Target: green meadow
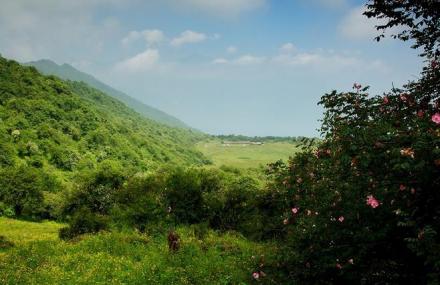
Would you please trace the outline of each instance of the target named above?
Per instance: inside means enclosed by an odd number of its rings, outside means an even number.
[[[207,140],[197,144],[197,149],[204,154],[207,158],[211,160],[215,166],[228,166],[240,168],[257,168],[279,160],[283,160],[285,161],[299,150],[298,144],[286,142],[267,142],[262,145],[229,145],[223,144],[221,140]]]
[[[94,235],[85,235],[71,241],[63,241],[58,238],[58,230],[64,225],[53,222],[34,223],[4,218],[0,218],[0,255],[0,284],[195,284],[245,284],[252,283],[251,271],[258,267],[259,258],[263,253],[263,245],[251,242],[234,233],[219,234],[209,230],[201,237],[194,226],[176,226],[176,231],[181,237],[181,249],[175,253],[169,253],[165,231],[156,230],[146,234],[133,231],[120,231],[104,232]],[[264,245],[266,251],[269,245]]]

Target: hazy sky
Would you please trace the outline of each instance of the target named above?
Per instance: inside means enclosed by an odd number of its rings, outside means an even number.
[[[375,20],[369,20],[361,15],[364,1],[348,0],[39,0],[0,0],[0,52],[3,56],[21,61],[27,61],[48,58],[60,63],[69,63],[140,100],[174,115],[194,127],[210,133],[222,134],[237,133],[251,135],[316,135],[322,111],[316,104],[323,94],[332,90],[350,90],[354,82],[372,86],[371,93],[380,93],[417,77],[422,63],[416,52],[409,48],[409,44],[389,39],[379,43],[373,42]]]

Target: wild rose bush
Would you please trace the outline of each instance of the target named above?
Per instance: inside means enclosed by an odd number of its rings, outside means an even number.
[[[329,283],[352,282],[367,284],[388,283],[424,284],[440,282],[440,72],[438,62],[433,62],[431,66],[425,69],[420,80],[382,96],[370,97],[367,89],[355,83],[353,92],[341,93],[333,92],[322,97],[321,103],[326,108],[321,131],[325,140],[316,148],[310,147],[289,161],[288,165],[277,163],[269,166],[269,172],[275,189],[287,192],[286,200],[290,202],[279,222],[284,224],[285,237],[282,243],[286,248],[278,266],[284,270],[286,278],[304,283]]]

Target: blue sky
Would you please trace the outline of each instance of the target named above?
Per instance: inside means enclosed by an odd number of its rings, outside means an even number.
[[[373,39],[377,20],[369,20],[362,16],[364,1],[350,0],[84,0],[42,0],[38,1],[18,0],[0,0],[0,54],[23,62],[45,58],[51,59],[59,63],[69,63],[140,100],[174,115],[194,127],[206,132],[216,134],[277,135],[316,135],[323,109],[316,105],[323,94],[332,90],[350,90],[354,82],[371,86],[371,93],[378,94],[416,78],[421,70],[422,62],[416,51],[409,49],[409,44],[390,39],[377,43]]]

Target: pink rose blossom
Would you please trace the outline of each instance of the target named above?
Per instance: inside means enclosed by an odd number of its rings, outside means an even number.
[[[388,96],[385,96],[383,99],[383,104],[388,104],[389,103],[389,99]]]
[[[336,265],[337,270],[338,269],[342,269],[342,265],[338,263]]]
[[[338,219],[338,221],[342,223],[343,222],[345,218],[342,216],[341,215]]]
[[[295,207],[291,209],[291,210],[293,214],[297,214],[299,210],[299,209]]]
[[[424,116],[424,111],[423,110],[419,110],[417,113],[417,115],[419,118],[423,118]]]
[[[370,196],[367,196],[367,199],[366,204],[372,207],[373,209],[378,207],[380,205],[378,200],[372,195],[368,195]]]
[[[260,277],[260,276],[259,272],[254,272],[253,271],[252,276],[254,279],[259,279]]]
[[[400,99],[404,102],[408,101],[407,100],[407,95],[408,94],[404,93],[400,95]]]
[[[406,190],[406,186],[401,184],[399,187],[399,190],[402,191]]]
[[[434,123],[439,124],[440,124],[440,113],[435,113],[432,117],[431,119]]]
[[[353,89],[355,89],[359,91],[362,87],[363,86],[357,83],[354,83],[353,85]]]

